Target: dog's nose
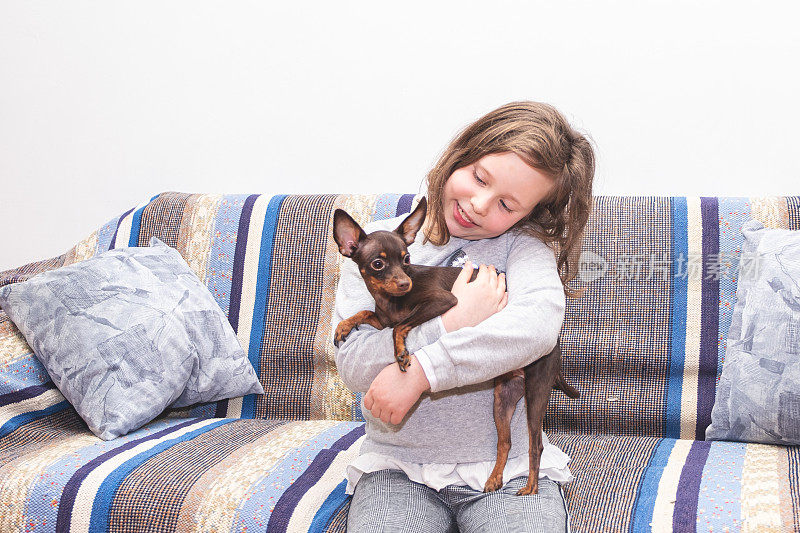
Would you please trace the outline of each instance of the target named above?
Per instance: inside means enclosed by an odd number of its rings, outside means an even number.
[[[402,291],[406,291],[410,289],[411,283],[410,279],[406,279],[404,280],[398,280],[397,285],[398,290]]]

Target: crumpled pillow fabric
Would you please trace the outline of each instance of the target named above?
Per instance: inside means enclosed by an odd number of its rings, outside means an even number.
[[[264,392],[256,374],[226,317],[210,293],[176,250],[153,237],[149,247],[133,247],[110,250],[85,261],[40,274],[27,281],[0,287],[0,305],[19,329],[59,390],[98,437],[107,441],[137,429],[157,416],[168,406],[178,407]]]
[[[707,440],[725,440],[787,445],[800,444],[800,231],[765,228],[761,222],[753,220],[742,226],[744,238],[737,285],[737,297],[728,336],[725,359],[711,416],[712,422],[705,432]]]

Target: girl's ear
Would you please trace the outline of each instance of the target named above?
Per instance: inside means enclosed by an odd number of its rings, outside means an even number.
[[[333,222],[333,233],[335,241],[339,247],[340,253],[346,257],[352,257],[362,240],[366,238],[366,234],[357,222],[351,216],[341,209],[336,209],[334,213]]]
[[[427,208],[427,202],[424,196],[420,201],[415,209],[394,231],[401,236],[401,237],[407,245],[411,245],[414,241],[417,233],[425,220]]]

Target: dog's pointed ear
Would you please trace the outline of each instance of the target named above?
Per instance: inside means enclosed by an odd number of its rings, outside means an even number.
[[[426,217],[427,205],[426,197],[423,197],[418,204],[414,211],[410,214],[404,220],[395,230],[403,239],[406,245],[411,245],[414,241],[417,233],[421,227]]]
[[[366,234],[360,226],[348,213],[341,209],[336,209],[334,213],[333,222],[333,235],[341,254],[347,257],[352,257],[359,245],[360,241],[366,238]]]

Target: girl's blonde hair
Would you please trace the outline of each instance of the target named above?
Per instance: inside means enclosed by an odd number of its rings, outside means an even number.
[[[517,154],[525,163],[555,179],[555,186],[549,195],[540,201],[530,214],[511,228],[534,236],[553,246],[557,256],[557,266],[565,294],[574,298],[584,293],[568,287],[568,283],[577,276],[578,262],[586,224],[591,210],[595,158],[593,149],[586,137],[572,128],[564,117],[553,106],[543,103],[527,101],[510,102],[486,114],[460,132],[445,150],[427,176],[430,225],[424,239],[436,245],[442,245],[449,241],[450,236],[444,220],[442,197],[445,183],[455,170],[472,164],[487,154],[510,152]]]

